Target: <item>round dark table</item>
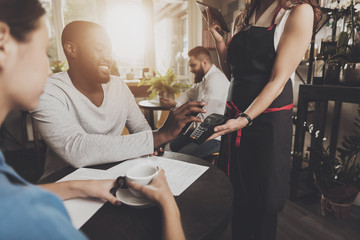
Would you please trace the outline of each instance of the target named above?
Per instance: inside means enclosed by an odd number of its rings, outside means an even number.
[[[179,196],[174,197],[180,210],[183,227],[187,240],[203,239],[219,239],[226,229],[231,219],[233,196],[233,191],[232,186],[227,176],[218,168],[201,159],[183,154],[169,152],[165,152],[163,157],[206,166],[210,168],[202,175]],[[162,229],[162,222],[160,209],[156,206],[140,209],[127,206],[124,204],[120,206],[114,206],[107,202],[79,229],[84,232],[90,239],[99,239],[146,240],[157,240],[161,239]],[[47,183],[56,181],[74,171],[74,168],[68,167],[53,174],[41,181],[41,183]],[[117,163],[94,166],[90,168],[107,169],[118,164]]]
[[[143,100],[138,103],[138,104],[141,109],[143,109],[144,113],[144,115],[152,129],[155,130],[155,126],[154,111],[159,110],[169,110],[168,108],[164,107],[159,104],[152,103],[151,101],[147,100]]]

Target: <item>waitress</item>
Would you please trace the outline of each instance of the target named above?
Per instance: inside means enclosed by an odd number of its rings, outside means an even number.
[[[214,39],[223,71],[231,80],[227,104],[226,115],[229,119],[225,124],[215,128],[215,133],[210,139],[222,135],[219,165],[229,176],[234,188],[234,209],[232,223],[233,239],[276,239],[277,213],[283,209],[288,187],[290,157],[292,138],[292,115],[293,99],[292,84],[293,74],[301,60],[310,42],[313,30],[313,26],[317,24],[321,17],[321,12],[314,0],[250,0],[245,9],[236,19],[234,23],[234,34],[227,46],[224,39],[218,32],[222,28],[215,22],[209,26]]]

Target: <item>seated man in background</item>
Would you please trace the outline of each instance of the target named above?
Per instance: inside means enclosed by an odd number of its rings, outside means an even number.
[[[187,102],[192,101],[203,101],[207,103],[206,108],[207,112],[203,116],[204,118],[213,113],[224,114],[229,85],[229,81],[226,77],[213,63],[209,52],[206,48],[198,46],[190,50],[188,54],[190,58],[189,63],[190,70],[195,76],[195,85],[177,98],[176,100],[165,98],[160,98],[161,105],[170,109],[176,107],[178,107]],[[220,147],[220,138],[207,141],[200,145],[197,144],[191,141],[189,137],[194,129],[192,129],[185,134],[181,134],[170,143],[170,149],[175,152],[178,152],[202,158],[219,151]]]
[[[110,40],[105,30],[99,24],[82,21],[74,21],[65,27],[62,34],[62,44],[70,69],[66,72],[56,73],[49,78],[41,97],[39,105],[32,113],[41,136],[48,146],[46,156],[44,177],[68,165],[77,167],[120,161],[153,153],[155,147],[159,146],[175,138],[187,122],[196,121],[201,121],[201,119],[191,116],[190,112],[206,112],[201,107],[206,104],[202,102],[190,102],[171,112],[167,120],[161,128],[153,132],[136,103],[134,97],[124,82],[120,79],[110,75],[110,69],[112,62],[111,53],[112,49]],[[121,134],[125,125],[131,134],[123,136]]]

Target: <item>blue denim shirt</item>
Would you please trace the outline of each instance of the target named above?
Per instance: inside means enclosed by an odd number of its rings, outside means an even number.
[[[83,234],[72,226],[70,219],[60,198],[40,188],[29,183],[23,179],[10,167],[6,164],[2,153],[0,150],[0,239],[87,239]]]

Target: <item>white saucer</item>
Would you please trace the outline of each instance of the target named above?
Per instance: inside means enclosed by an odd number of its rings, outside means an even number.
[[[123,203],[130,206],[135,207],[149,207],[154,205],[155,203],[151,200],[145,197],[141,198],[133,196],[130,192],[129,189],[125,189],[119,188],[116,192],[116,197]]]

